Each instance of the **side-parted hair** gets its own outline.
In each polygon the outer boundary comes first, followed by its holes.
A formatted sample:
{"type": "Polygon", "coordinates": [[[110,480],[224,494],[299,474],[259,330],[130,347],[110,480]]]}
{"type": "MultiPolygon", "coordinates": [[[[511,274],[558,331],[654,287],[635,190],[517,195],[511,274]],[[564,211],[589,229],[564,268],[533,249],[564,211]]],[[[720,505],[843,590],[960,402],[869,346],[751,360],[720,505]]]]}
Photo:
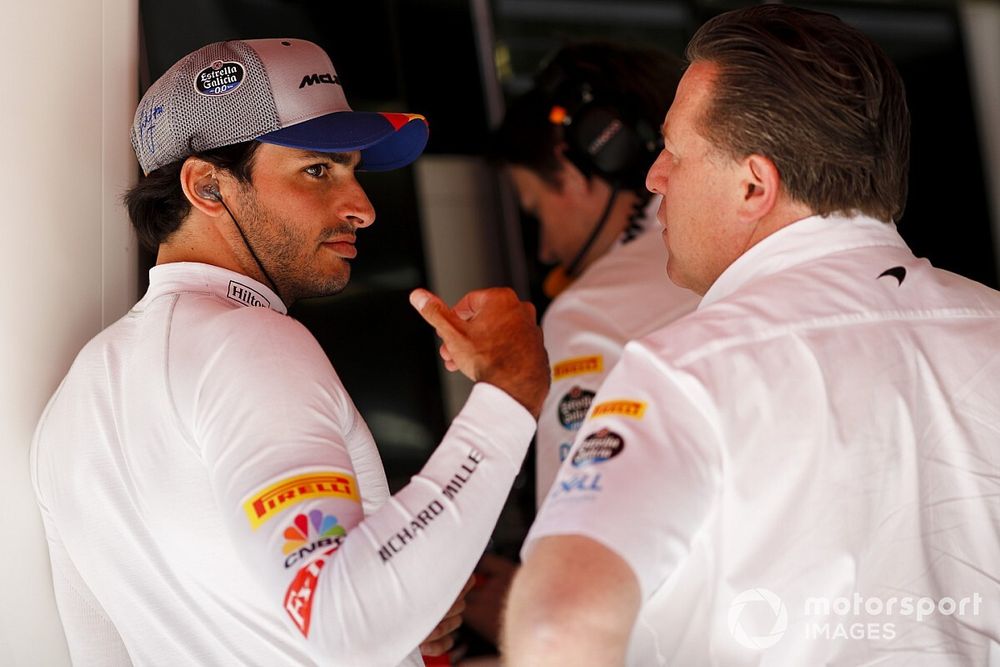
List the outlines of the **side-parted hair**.
{"type": "MultiPolygon", "coordinates": [[[[180,181],[181,169],[188,156],[159,168],[142,178],[124,195],[123,200],[141,243],[148,249],[155,252],[159,245],[178,229],[190,211],[190,203],[184,195],[180,181]]],[[[259,142],[251,141],[193,154],[189,157],[200,158],[232,174],[240,183],[250,183],[252,175],[253,161],[259,142]]]]}
{"type": "Polygon", "coordinates": [[[869,37],[830,14],[780,5],[768,4],[727,12],[706,22],[695,34],[685,52],[689,62],[707,61],[719,66],[710,107],[700,122],[700,134],[736,160],[757,153],[774,161],[788,194],[820,214],[860,212],[884,221],[898,221],[905,207],[909,162],[910,120],[902,80],[895,66],[869,37]]]}

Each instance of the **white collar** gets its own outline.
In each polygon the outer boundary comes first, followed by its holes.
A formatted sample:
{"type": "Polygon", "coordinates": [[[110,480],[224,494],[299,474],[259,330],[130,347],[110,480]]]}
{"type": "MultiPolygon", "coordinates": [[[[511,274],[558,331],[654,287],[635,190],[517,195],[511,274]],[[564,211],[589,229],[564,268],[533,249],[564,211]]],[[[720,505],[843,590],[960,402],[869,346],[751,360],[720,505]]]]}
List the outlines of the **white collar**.
{"type": "Polygon", "coordinates": [[[242,274],[226,269],[208,264],[189,262],[173,262],[152,267],[149,273],[150,285],[143,301],[168,293],[183,292],[192,292],[213,294],[225,300],[241,306],[269,308],[282,314],[287,314],[287,309],[283,302],[271,289],[259,282],[242,274]]]}
{"type": "Polygon", "coordinates": [[[812,216],[794,222],[763,239],[739,257],[722,273],[705,294],[697,309],[701,309],[728,296],[753,279],[771,274],[835,252],[864,247],[883,246],[907,248],[905,241],[899,236],[895,224],[883,222],[864,215],[848,216],[833,214],[826,216],[812,216]]]}

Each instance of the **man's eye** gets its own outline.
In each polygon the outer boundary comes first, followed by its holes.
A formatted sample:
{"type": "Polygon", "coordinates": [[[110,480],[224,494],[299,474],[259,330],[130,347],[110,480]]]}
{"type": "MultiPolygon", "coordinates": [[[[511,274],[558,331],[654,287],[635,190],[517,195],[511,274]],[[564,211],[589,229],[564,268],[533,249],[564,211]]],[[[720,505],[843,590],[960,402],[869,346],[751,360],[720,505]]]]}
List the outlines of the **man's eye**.
{"type": "Polygon", "coordinates": [[[327,170],[326,165],[320,164],[308,166],[304,171],[308,174],[316,178],[321,178],[326,174],[327,170]]]}

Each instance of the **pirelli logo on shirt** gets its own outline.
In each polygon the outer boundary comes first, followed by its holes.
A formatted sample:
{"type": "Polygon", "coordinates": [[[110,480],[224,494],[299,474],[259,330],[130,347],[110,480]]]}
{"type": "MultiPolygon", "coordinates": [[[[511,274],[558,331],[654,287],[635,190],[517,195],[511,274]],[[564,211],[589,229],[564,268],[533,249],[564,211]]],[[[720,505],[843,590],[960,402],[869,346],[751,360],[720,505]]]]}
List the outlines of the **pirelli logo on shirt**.
{"type": "Polygon", "coordinates": [[[252,495],[243,505],[254,531],[267,521],[287,508],[293,506],[306,499],[321,497],[338,497],[350,499],[356,502],[361,502],[355,478],[347,473],[324,471],[303,474],[281,480],[252,495]]]}
{"type": "Polygon", "coordinates": [[[641,419],[644,415],[647,404],[642,401],[623,399],[609,401],[603,402],[595,406],[590,416],[592,418],[615,415],[628,417],[636,419],[641,419]]]}
{"type": "Polygon", "coordinates": [[[580,375],[598,373],[603,370],[603,359],[601,355],[593,355],[562,360],[554,364],[552,368],[553,372],[553,380],[557,381],[564,378],[580,375]]]}

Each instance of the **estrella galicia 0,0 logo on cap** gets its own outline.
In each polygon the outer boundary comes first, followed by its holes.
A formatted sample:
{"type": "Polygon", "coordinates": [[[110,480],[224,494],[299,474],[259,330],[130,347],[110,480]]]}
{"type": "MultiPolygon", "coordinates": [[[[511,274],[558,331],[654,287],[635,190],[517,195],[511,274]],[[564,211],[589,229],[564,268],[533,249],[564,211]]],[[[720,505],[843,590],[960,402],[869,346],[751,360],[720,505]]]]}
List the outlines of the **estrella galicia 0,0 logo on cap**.
{"type": "Polygon", "coordinates": [[[233,61],[225,62],[217,60],[196,75],[194,83],[196,91],[200,94],[208,96],[219,96],[229,94],[241,85],[245,76],[245,69],[242,64],[233,61]]]}

